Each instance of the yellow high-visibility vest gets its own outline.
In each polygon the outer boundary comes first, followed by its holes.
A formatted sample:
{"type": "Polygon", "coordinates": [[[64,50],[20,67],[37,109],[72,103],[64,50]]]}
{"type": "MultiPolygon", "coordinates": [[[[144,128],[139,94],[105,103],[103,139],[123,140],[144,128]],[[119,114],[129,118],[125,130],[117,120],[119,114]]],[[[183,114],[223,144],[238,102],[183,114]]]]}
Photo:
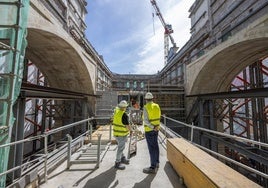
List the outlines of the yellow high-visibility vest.
{"type": "MultiPolygon", "coordinates": [[[[151,102],[149,103],[147,103],[144,107],[148,114],[148,118],[150,123],[152,124],[150,125],[156,126],[160,126],[160,122],[161,112],[159,105],[155,103],[151,102]]],[[[148,132],[154,130],[148,126],[149,125],[144,125],[145,132],[148,132]]]]}
{"type": "Polygon", "coordinates": [[[124,113],[124,111],[123,111],[118,108],[116,108],[114,113],[113,122],[113,135],[116,136],[125,136],[129,134],[129,130],[126,127],[122,122],[122,117],[124,113]]]}

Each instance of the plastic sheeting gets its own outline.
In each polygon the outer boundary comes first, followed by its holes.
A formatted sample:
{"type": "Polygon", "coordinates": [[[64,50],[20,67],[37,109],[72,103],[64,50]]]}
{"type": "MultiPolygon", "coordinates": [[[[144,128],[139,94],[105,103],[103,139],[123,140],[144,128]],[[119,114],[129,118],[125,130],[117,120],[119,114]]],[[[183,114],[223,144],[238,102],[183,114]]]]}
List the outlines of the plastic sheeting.
{"type": "MultiPolygon", "coordinates": [[[[0,145],[11,143],[10,142],[12,127],[14,123],[14,117],[12,112],[12,108],[19,94],[22,80],[23,72],[23,65],[25,50],[27,43],[26,39],[27,31],[28,9],[29,11],[30,0],[0,0],[0,145]]],[[[7,169],[9,154],[9,147],[2,147],[0,150],[0,173],[5,172],[7,169]]],[[[6,176],[0,176],[0,187],[5,187],[6,181],[6,176]]]]}

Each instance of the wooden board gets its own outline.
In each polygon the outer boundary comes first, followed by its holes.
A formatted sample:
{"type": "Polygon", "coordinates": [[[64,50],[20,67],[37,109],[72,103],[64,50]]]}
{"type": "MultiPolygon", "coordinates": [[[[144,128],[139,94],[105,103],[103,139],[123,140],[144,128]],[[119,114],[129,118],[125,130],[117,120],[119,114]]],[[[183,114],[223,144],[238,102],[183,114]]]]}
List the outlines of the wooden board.
{"type": "MultiPolygon", "coordinates": [[[[100,126],[97,130],[92,133],[91,142],[91,143],[96,144],[97,144],[98,140],[98,135],[101,134],[101,144],[105,144],[109,142],[110,142],[110,125],[106,125],[104,126],[100,126]]],[[[111,140],[112,144],[117,142],[115,140],[112,134],[111,136],[111,140]]],[[[88,138],[86,138],[85,143],[87,139],[87,143],[88,141],[89,143],[88,138]]]]}
{"type": "Polygon", "coordinates": [[[178,175],[182,177],[186,186],[189,187],[194,188],[207,187],[205,188],[214,187],[249,187],[253,188],[257,187],[261,187],[241,174],[210,155],[197,147],[191,144],[187,141],[181,138],[173,138],[167,140],[167,157],[171,164],[178,174],[178,175]]]}

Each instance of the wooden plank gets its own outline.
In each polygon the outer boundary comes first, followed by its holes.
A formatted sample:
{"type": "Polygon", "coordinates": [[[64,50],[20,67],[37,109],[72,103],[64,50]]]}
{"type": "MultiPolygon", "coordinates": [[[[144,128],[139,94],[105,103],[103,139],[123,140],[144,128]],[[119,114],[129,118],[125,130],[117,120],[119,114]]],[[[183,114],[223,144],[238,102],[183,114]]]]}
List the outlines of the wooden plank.
{"type": "MultiPolygon", "coordinates": [[[[110,142],[110,125],[106,125],[104,126],[100,126],[97,130],[92,133],[91,142],[91,143],[96,144],[97,144],[98,140],[98,136],[99,134],[103,135],[101,137],[101,142],[102,144],[110,142]]],[[[111,137],[111,142],[112,144],[116,142],[114,137],[113,136],[112,134],[111,137]]]]}
{"type": "Polygon", "coordinates": [[[167,140],[167,157],[171,164],[178,174],[178,175],[182,177],[186,186],[191,188],[209,187],[250,187],[252,188],[257,187],[261,187],[241,174],[210,155],[197,147],[191,144],[187,141],[181,138],[173,138],[167,140]]]}
{"type": "Polygon", "coordinates": [[[178,151],[176,147],[174,146],[169,142],[167,142],[167,157],[173,167],[176,171],[178,175],[182,177],[184,181],[184,184],[188,187],[194,188],[197,187],[205,187],[207,188],[212,187],[216,187],[216,185],[212,182],[205,176],[202,173],[196,166],[192,164],[190,160],[187,159],[182,153],[178,151]]]}

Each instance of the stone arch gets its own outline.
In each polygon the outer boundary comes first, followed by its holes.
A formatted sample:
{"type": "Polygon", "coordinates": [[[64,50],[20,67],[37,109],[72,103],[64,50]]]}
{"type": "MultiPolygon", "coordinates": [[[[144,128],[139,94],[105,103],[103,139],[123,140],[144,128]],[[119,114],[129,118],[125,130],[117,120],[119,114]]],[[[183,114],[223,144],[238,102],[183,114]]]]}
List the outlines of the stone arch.
{"type": "Polygon", "coordinates": [[[58,19],[53,16],[49,10],[45,9],[39,1],[31,1],[31,5],[29,10],[28,25],[28,37],[27,35],[28,46],[26,50],[26,58],[30,59],[42,72],[46,77],[51,87],[90,94],[95,94],[96,61],[72,38],[67,30],[68,23],[61,23],[58,19]]]}
{"type": "Polygon", "coordinates": [[[221,92],[229,90],[229,86],[236,75],[249,65],[264,57],[268,55],[268,16],[266,15],[253,23],[248,27],[243,30],[225,42],[211,50],[208,54],[206,54],[194,62],[188,65],[186,69],[187,79],[187,85],[186,87],[187,95],[194,95],[199,94],[221,92]]]}
{"type": "Polygon", "coordinates": [[[29,28],[27,37],[28,45],[26,51],[26,58],[30,59],[41,71],[47,79],[51,87],[90,94],[94,94],[94,91],[91,77],[90,72],[94,74],[95,70],[90,71],[86,65],[86,63],[81,56],[81,51],[79,54],[78,50],[82,51],[82,48],[76,48],[70,43],[59,36],[51,32],[34,28],[29,28]]]}

